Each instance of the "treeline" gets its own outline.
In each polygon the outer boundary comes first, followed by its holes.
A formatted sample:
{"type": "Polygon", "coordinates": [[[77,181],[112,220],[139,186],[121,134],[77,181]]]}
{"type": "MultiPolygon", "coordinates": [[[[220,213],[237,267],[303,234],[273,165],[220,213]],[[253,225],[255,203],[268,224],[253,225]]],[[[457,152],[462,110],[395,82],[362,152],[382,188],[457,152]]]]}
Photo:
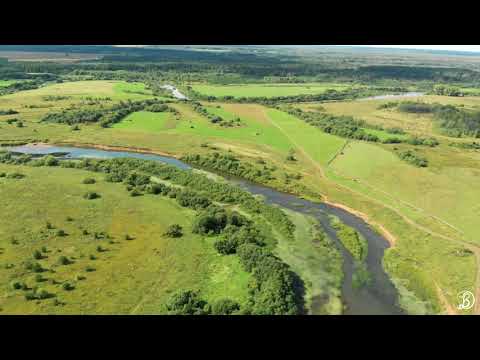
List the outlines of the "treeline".
{"type": "MultiPolygon", "coordinates": [[[[377,136],[366,132],[363,128],[366,124],[366,122],[362,120],[357,120],[350,116],[337,116],[321,112],[306,112],[301,109],[290,106],[284,107],[275,107],[303,120],[311,125],[316,127],[326,133],[346,138],[375,142],[379,142],[380,140],[377,136]]],[[[388,142],[401,142],[399,138],[394,138],[398,140],[388,140],[388,142]]]]}
{"type": "Polygon", "coordinates": [[[261,164],[257,167],[247,162],[242,162],[233,155],[231,154],[221,154],[217,152],[205,155],[195,154],[188,154],[181,158],[182,161],[194,165],[198,167],[232,175],[244,178],[248,180],[261,183],[275,180],[273,173],[276,169],[276,167],[270,167],[265,164],[261,164]]]}
{"type": "Polygon", "coordinates": [[[211,123],[221,125],[219,126],[226,127],[237,127],[242,125],[241,121],[239,117],[237,117],[234,119],[226,120],[220,116],[213,114],[212,114],[204,107],[198,102],[192,102],[192,107],[194,111],[203,116],[208,118],[209,119],[211,123]]]}
{"type": "Polygon", "coordinates": [[[412,113],[428,113],[433,114],[434,120],[438,122],[440,126],[446,135],[453,137],[472,136],[470,137],[480,138],[480,111],[471,111],[459,108],[452,105],[432,104],[413,102],[405,102],[398,105],[398,110],[403,112],[412,113]]]}
{"type": "Polygon", "coordinates": [[[465,149],[480,150],[480,143],[474,142],[470,142],[472,143],[451,143],[450,146],[465,149]]]}
{"type": "Polygon", "coordinates": [[[464,96],[464,93],[457,87],[441,85],[435,85],[433,88],[432,93],[436,95],[449,96],[456,97],[460,97],[464,96]]]}
{"type": "Polygon", "coordinates": [[[0,96],[10,94],[21,91],[36,89],[43,85],[46,82],[42,80],[32,80],[30,81],[23,81],[15,82],[9,85],[4,87],[0,87],[0,96]]]}
{"type": "Polygon", "coordinates": [[[229,96],[217,97],[209,95],[205,95],[195,91],[191,87],[187,87],[187,93],[189,97],[198,100],[213,102],[223,102],[246,103],[257,103],[265,105],[274,105],[280,103],[318,102],[323,101],[334,101],[352,99],[376,95],[380,92],[378,90],[363,88],[352,88],[341,91],[331,89],[319,94],[307,94],[291,96],[269,97],[237,97],[229,96]]]}
{"type": "Polygon", "coordinates": [[[400,159],[418,167],[427,167],[428,165],[428,160],[424,157],[420,156],[422,155],[417,154],[411,150],[407,150],[407,151],[397,153],[400,159]]]}
{"type": "Polygon", "coordinates": [[[146,99],[148,100],[136,101],[129,100],[125,102],[123,101],[107,109],[101,108],[93,109],[71,110],[64,110],[58,113],[48,113],[41,121],[46,122],[61,123],[71,125],[76,125],[82,123],[99,123],[103,127],[108,127],[123,120],[126,117],[132,113],[140,111],[159,112],[164,112],[169,111],[178,114],[177,110],[166,105],[164,101],[156,99],[146,99]]]}

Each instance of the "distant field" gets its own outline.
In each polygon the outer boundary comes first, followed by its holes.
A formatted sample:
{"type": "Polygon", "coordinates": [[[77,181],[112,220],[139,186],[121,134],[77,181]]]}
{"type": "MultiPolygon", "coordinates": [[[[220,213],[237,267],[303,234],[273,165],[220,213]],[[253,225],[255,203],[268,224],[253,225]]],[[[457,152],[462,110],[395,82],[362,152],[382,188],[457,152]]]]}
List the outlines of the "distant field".
{"type": "MultiPolygon", "coordinates": [[[[262,107],[253,108],[258,112],[253,111],[241,113],[232,113],[232,108],[225,105],[219,105],[220,109],[214,106],[205,106],[210,113],[221,116],[227,120],[239,116],[243,125],[239,127],[226,128],[218,125],[212,124],[209,120],[194,112],[186,105],[179,104],[174,106],[182,112],[182,121],[173,129],[168,131],[172,133],[188,134],[212,141],[216,140],[223,143],[230,140],[237,142],[254,145],[261,144],[266,145],[275,151],[287,153],[291,145],[287,138],[276,128],[263,118],[262,107]]],[[[253,109],[249,106],[249,110],[253,109]]]]}
{"type": "Polygon", "coordinates": [[[3,102],[23,102],[25,103],[33,101],[37,98],[48,95],[59,96],[84,97],[110,97],[115,100],[138,99],[142,99],[152,97],[151,91],[145,89],[145,85],[140,83],[132,83],[113,81],[95,80],[97,81],[88,81],[68,82],[57,84],[48,85],[37,89],[24,91],[0,97],[0,107],[3,102]]]}
{"type": "Polygon", "coordinates": [[[0,80],[0,88],[3,87],[5,87],[17,82],[20,82],[17,80],[0,80]]]}
{"type": "Polygon", "coordinates": [[[316,161],[324,167],[341,148],[344,144],[346,140],[339,137],[327,134],[288,114],[275,109],[268,109],[267,113],[272,122],[281,129],[282,132],[287,136],[296,144],[293,148],[300,146],[316,161]]]}
{"type": "Polygon", "coordinates": [[[0,51],[0,58],[6,58],[10,61],[37,61],[60,62],[66,63],[71,62],[75,62],[83,60],[94,60],[99,59],[103,57],[96,54],[78,53],[71,53],[49,52],[39,52],[17,51],[0,51]]]}
{"type": "Polygon", "coordinates": [[[379,125],[385,127],[400,127],[412,134],[421,135],[432,135],[441,136],[434,125],[431,114],[419,114],[403,113],[393,109],[377,109],[380,105],[390,102],[415,101],[429,103],[436,103],[456,105],[462,105],[466,108],[474,109],[480,107],[480,98],[472,96],[460,97],[454,97],[430,95],[407,99],[383,100],[356,101],[342,102],[297,104],[297,106],[305,110],[311,110],[316,108],[320,105],[329,113],[336,115],[345,115],[364,120],[373,125],[379,125]]]}
{"type": "Polygon", "coordinates": [[[371,185],[388,193],[421,209],[428,214],[434,215],[451,224],[465,234],[469,240],[479,243],[477,222],[480,215],[480,208],[477,201],[480,197],[480,190],[474,185],[480,177],[480,168],[469,154],[463,154],[447,146],[437,148],[433,150],[425,148],[418,150],[430,160],[430,166],[425,169],[418,168],[401,161],[394,153],[381,148],[376,145],[360,142],[351,142],[331,165],[336,170],[343,174],[371,185]]]}
{"type": "Polygon", "coordinates": [[[309,84],[282,84],[266,85],[258,84],[236,85],[192,85],[192,88],[196,91],[204,95],[219,97],[228,96],[232,96],[237,98],[242,97],[265,97],[269,98],[285,96],[289,96],[313,94],[320,94],[330,89],[339,91],[347,89],[352,86],[348,84],[328,83],[313,83],[309,84]]]}
{"type": "Polygon", "coordinates": [[[0,164],[0,172],[21,172],[27,176],[19,180],[0,178],[0,195],[2,199],[2,215],[0,219],[0,314],[153,314],[162,313],[163,305],[173,291],[188,288],[200,291],[203,297],[209,301],[227,297],[242,303],[246,301],[250,275],[243,270],[236,256],[220,256],[212,246],[213,238],[206,238],[190,233],[194,212],[179,206],[174,200],[150,195],[131,197],[122,185],[104,182],[102,175],[77,169],[23,167],[0,164]],[[56,296],[54,298],[38,301],[27,301],[24,297],[25,291],[12,289],[11,281],[24,281],[30,289],[37,286],[56,296]],[[42,248],[46,250],[39,262],[44,269],[52,269],[41,273],[42,281],[35,280],[36,273],[25,270],[25,262],[33,259],[33,252],[42,248]],[[171,223],[179,223],[185,229],[183,238],[171,239],[162,235],[171,223]],[[82,197],[86,191],[96,191],[101,195],[101,199],[87,200],[82,197]],[[107,239],[95,240],[93,236],[94,232],[105,232],[112,237],[112,242],[107,239]],[[74,263],[67,265],[58,265],[59,256],[67,256],[74,263]],[[96,184],[84,185],[81,180],[90,176],[97,180],[96,184]],[[70,291],[64,290],[61,285],[66,282],[75,287],[70,291]],[[69,235],[61,237],[56,234],[60,228],[69,235]],[[46,228],[47,221],[54,225],[51,231],[46,228]],[[130,235],[134,240],[125,240],[125,234],[130,235]],[[99,252],[96,246],[101,246],[105,251],[99,252]],[[65,304],[55,306],[55,300],[65,304]],[[88,235],[82,233],[87,229],[88,235]]]}
{"type": "MultiPolygon", "coordinates": [[[[131,114],[119,123],[116,124],[112,127],[116,129],[121,129],[135,131],[158,132],[167,129],[168,123],[173,116],[171,113],[163,112],[165,113],[156,113],[150,112],[142,111],[131,114]]],[[[172,122],[171,126],[175,127],[175,123],[172,118],[172,122]]]]}

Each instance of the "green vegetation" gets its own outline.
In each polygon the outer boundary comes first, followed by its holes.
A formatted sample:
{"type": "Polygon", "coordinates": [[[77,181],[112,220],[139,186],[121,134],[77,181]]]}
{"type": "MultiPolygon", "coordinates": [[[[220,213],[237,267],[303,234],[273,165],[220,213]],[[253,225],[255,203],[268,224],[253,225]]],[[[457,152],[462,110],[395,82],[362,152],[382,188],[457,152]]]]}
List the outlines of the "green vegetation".
{"type": "Polygon", "coordinates": [[[220,98],[226,96],[230,96],[234,98],[247,98],[262,97],[266,98],[283,97],[313,94],[321,94],[329,90],[344,90],[349,88],[349,84],[327,83],[319,83],[315,84],[246,84],[222,86],[218,85],[193,85],[191,89],[203,95],[212,96],[220,98]]]}
{"type": "Polygon", "coordinates": [[[138,111],[131,114],[124,118],[121,122],[117,123],[113,126],[116,129],[120,129],[132,131],[158,132],[167,129],[172,116],[168,113],[164,112],[156,112],[138,111]]]}
{"type": "MultiPolygon", "coordinates": [[[[453,309],[459,290],[477,290],[479,192],[478,119],[480,73],[476,57],[448,56],[448,67],[443,55],[410,54],[406,56],[338,50],[344,57],[325,49],[242,48],[233,47],[224,52],[184,49],[119,49],[103,46],[82,48],[82,52],[102,55],[103,59],[76,63],[0,61],[0,143],[1,147],[33,143],[70,144],[113,147],[173,155],[198,167],[244,178],[315,201],[326,199],[360,212],[395,244],[386,252],[383,265],[400,293],[401,306],[414,314],[439,313],[446,309],[441,293],[453,309]],[[382,99],[350,100],[373,95],[394,94],[407,91],[427,93],[410,101],[382,99]],[[172,83],[194,101],[177,101],[162,85],[172,83]]],[[[300,310],[296,273],[303,282],[305,309],[313,313],[340,313],[341,261],[327,236],[306,216],[273,208],[245,191],[230,187],[215,175],[194,171],[190,174],[140,161],[60,161],[54,157],[21,156],[0,153],[0,190],[6,218],[0,220],[0,281],[4,294],[0,306],[5,313],[202,313],[215,314],[288,313],[300,310]],[[166,305],[177,292],[183,292],[167,311],[166,305]],[[100,199],[87,201],[83,195],[101,193],[100,199]],[[68,266],[58,265],[61,255],[72,262],[68,266]],[[64,290],[61,284],[70,284],[71,291],[64,290]],[[266,266],[255,263],[265,257],[266,266]]],[[[364,256],[359,238],[352,232],[337,229],[355,258],[364,256]]],[[[368,272],[359,261],[353,280],[357,288],[369,283],[368,272]]],[[[75,47],[46,46],[41,51],[79,52],[75,47]]]]}
{"type": "Polygon", "coordinates": [[[403,102],[398,107],[399,111],[410,113],[430,113],[434,115],[434,120],[439,123],[440,128],[442,128],[446,135],[454,137],[470,136],[476,138],[480,138],[480,112],[461,109],[452,105],[431,104],[410,102],[403,102]]]}
{"type": "Polygon", "coordinates": [[[364,262],[368,252],[368,245],[366,241],[357,231],[346,225],[342,223],[337,217],[332,217],[332,225],[335,229],[337,235],[339,239],[345,247],[352,255],[354,259],[361,263],[364,262]]]}
{"type": "Polygon", "coordinates": [[[418,167],[427,167],[428,165],[428,160],[425,158],[421,156],[410,150],[406,150],[408,151],[398,153],[399,158],[409,163],[418,167]]]}

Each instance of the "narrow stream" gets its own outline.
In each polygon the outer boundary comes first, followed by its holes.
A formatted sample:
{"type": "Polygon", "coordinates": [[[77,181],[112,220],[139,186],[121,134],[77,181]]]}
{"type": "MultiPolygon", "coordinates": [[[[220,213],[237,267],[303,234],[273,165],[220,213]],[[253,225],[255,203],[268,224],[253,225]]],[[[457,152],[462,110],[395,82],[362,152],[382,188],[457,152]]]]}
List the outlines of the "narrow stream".
{"type": "MultiPolygon", "coordinates": [[[[389,246],[388,241],[380,235],[375,232],[360,218],[342,209],[323,203],[314,203],[289,194],[279,192],[273,189],[241,179],[230,179],[230,181],[256,195],[262,195],[267,203],[276,205],[314,216],[324,229],[327,234],[334,240],[343,257],[344,282],[342,288],[342,298],[345,305],[344,314],[355,315],[385,315],[402,314],[403,312],[397,305],[398,295],[396,289],[383,268],[382,263],[384,252],[389,246]],[[354,259],[338,239],[335,231],[330,224],[328,214],[336,216],[347,225],[358,231],[368,241],[368,254],[366,260],[366,265],[371,277],[370,285],[355,290],[352,284],[352,277],[355,271],[354,259]]],[[[185,170],[193,168],[191,166],[177,159],[151,154],[145,154],[130,152],[101,150],[90,148],[70,147],[43,145],[25,145],[23,146],[5,148],[9,151],[30,154],[38,156],[49,154],[63,155],[64,158],[76,159],[81,158],[116,158],[125,157],[159,161],[173,165],[185,170]]],[[[321,306],[321,299],[313,299],[313,313],[315,313],[315,308],[321,306]]]]}

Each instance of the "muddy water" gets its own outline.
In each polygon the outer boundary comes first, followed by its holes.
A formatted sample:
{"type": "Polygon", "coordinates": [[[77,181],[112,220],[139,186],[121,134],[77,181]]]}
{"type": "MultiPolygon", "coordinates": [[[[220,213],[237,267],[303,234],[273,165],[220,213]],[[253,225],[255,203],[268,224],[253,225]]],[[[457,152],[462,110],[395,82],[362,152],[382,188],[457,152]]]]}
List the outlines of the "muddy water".
{"type": "MultiPolygon", "coordinates": [[[[355,315],[367,315],[402,314],[401,310],[397,305],[398,294],[393,284],[383,269],[382,262],[384,252],[389,246],[388,241],[374,231],[360,218],[342,209],[323,203],[315,203],[287,194],[241,179],[230,179],[231,182],[236,184],[256,195],[262,195],[267,203],[276,205],[314,216],[324,229],[327,234],[333,239],[343,257],[344,282],[342,288],[342,298],[345,305],[344,314],[355,315]],[[359,289],[355,289],[352,285],[352,277],[355,271],[354,259],[338,239],[335,231],[330,224],[328,214],[337,216],[341,221],[358,231],[368,241],[368,253],[366,264],[371,277],[370,284],[359,289]]],[[[14,152],[34,154],[69,153],[63,158],[102,158],[100,159],[127,157],[164,162],[182,169],[191,169],[191,166],[176,159],[157,155],[118,151],[108,151],[89,148],[69,147],[61,147],[46,145],[26,145],[6,149],[14,152]]],[[[322,299],[317,298],[313,301],[313,314],[322,304],[322,299]]]]}

